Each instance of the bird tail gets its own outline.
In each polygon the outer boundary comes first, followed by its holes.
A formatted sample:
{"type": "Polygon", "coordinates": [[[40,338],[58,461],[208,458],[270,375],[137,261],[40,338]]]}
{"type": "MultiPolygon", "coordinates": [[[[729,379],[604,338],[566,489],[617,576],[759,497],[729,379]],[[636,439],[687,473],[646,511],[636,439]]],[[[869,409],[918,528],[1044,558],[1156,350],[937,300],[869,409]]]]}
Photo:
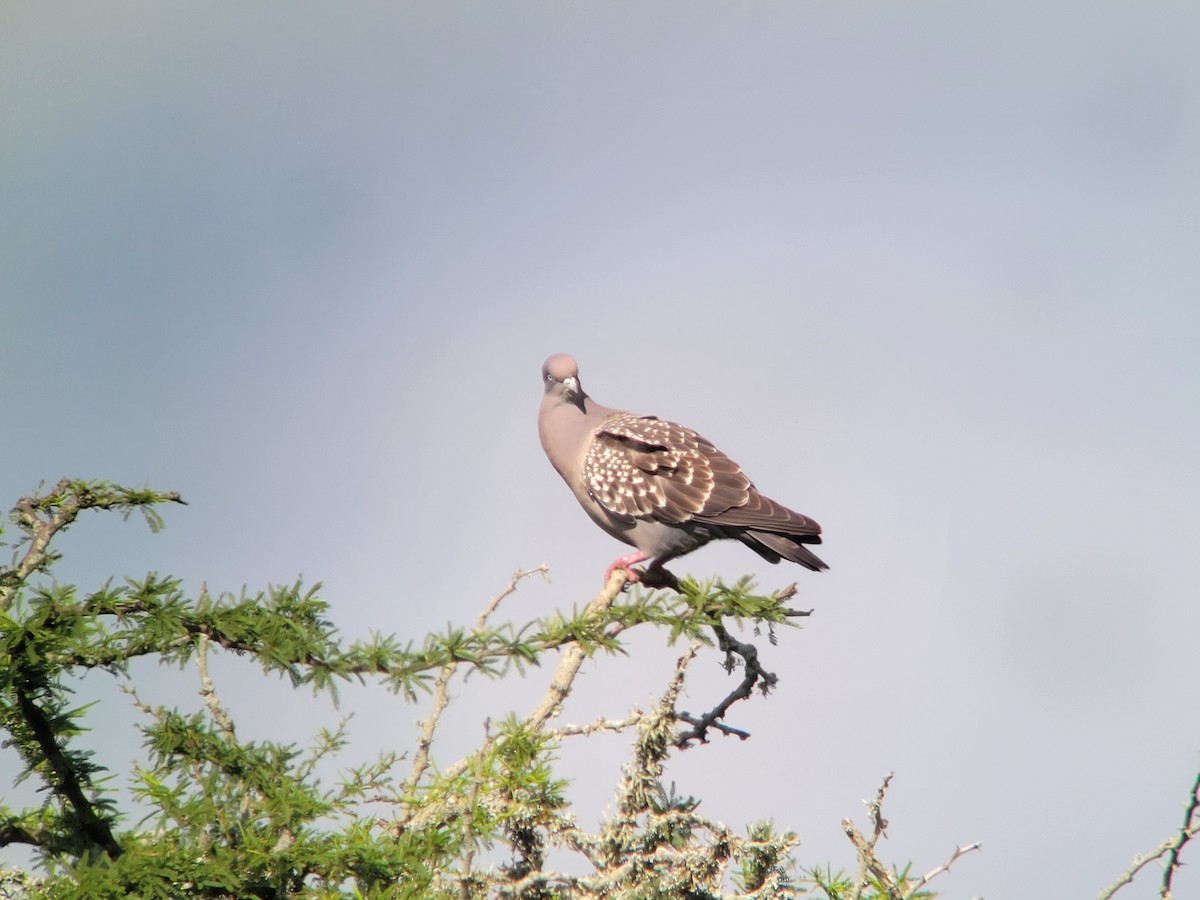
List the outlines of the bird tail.
{"type": "MultiPolygon", "coordinates": [[[[772,563],[777,563],[783,558],[814,571],[828,570],[828,565],[810,551],[801,543],[792,537],[769,532],[747,529],[737,536],[740,540],[765,559],[772,563]]],[[[804,535],[805,543],[820,543],[819,536],[804,535]]]]}

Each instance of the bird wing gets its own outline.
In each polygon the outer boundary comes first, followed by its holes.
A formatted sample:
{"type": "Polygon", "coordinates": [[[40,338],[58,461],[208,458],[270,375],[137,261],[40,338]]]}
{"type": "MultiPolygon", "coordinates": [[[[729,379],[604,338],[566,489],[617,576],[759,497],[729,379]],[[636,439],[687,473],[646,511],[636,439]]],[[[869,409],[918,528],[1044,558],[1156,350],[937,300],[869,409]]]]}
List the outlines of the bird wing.
{"type": "Polygon", "coordinates": [[[583,478],[592,497],[609,512],[621,517],[650,518],[671,525],[700,517],[708,518],[745,505],[756,492],[738,465],[695,432],[676,423],[621,412],[606,419],[595,432],[583,464],[583,478]]]}
{"type": "Polygon", "coordinates": [[[618,413],[606,419],[596,431],[583,463],[583,477],[591,496],[612,515],[629,518],[648,518],[671,525],[693,520],[729,527],[753,529],[789,535],[803,543],[820,543],[821,527],[813,520],[782,505],[759,493],[739,465],[703,437],[687,427],[652,417],[618,413]]]}

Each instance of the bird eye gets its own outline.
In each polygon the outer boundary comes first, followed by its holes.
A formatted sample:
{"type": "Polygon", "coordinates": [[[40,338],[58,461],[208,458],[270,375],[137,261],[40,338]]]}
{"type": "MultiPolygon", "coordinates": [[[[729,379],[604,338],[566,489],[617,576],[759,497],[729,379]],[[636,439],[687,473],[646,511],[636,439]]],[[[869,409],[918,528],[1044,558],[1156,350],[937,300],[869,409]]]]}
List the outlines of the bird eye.
{"type": "Polygon", "coordinates": [[[555,380],[553,374],[548,372],[545,377],[547,381],[551,381],[551,382],[555,380]]]}

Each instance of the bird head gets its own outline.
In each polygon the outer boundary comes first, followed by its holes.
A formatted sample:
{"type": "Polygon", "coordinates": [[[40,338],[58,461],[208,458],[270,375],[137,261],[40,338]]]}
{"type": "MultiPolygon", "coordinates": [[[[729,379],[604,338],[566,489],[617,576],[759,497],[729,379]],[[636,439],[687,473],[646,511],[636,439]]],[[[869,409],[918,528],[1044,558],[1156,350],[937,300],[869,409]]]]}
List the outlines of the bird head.
{"type": "Polygon", "coordinates": [[[578,366],[574,358],[564,352],[550,356],[544,363],[542,369],[542,378],[546,395],[575,406],[582,411],[586,411],[584,401],[587,396],[579,382],[578,366]]]}

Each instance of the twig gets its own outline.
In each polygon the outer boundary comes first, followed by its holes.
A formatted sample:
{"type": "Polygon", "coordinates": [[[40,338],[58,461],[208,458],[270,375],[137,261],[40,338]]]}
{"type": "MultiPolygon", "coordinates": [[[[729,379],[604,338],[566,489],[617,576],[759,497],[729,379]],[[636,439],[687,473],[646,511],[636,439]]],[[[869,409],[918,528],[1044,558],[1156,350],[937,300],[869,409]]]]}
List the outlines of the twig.
{"type": "Polygon", "coordinates": [[[686,652],[676,660],[675,669],[668,684],[651,713],[643,717],[630,761],[624,768],[616,793],[616,805],[618,813],[609,820],[602,833],[602,842],[608,862],[603,865],[611,864],[614,858],[623,859],[633,845],[632,836],[636,828],[636,819],[650,808],[650,793],[661,789],[660,781],[663,771],[663,760],[667,755],[670,724],[675,718],[674,711],[684,684],[689,666],[699,652],[700,642],[693,641],[686,652]]]}
{"type": "Polygon", "coordinates": [[[914,883],[908,884],[906,875],[898,878],[896,872],[883,864],[876,853],[877,844],[881,837],[886,837],[889,822],[883,815],[883,804],[894,773],[887,773],[873,799],[865,802],[868,808],[868,817],[872,826],[872,835],[868,840],[856,827],[851,819],[842,820],[843,829],[854,845],[860,864],[851,900],[860,900],[869,883],[868,876],[873,877],[878,891],[889,900],[911,900],[936,877],[948,871],[959,858],[982,848],[982,843],[978,841],[956,848],[948,860],[930,871],[914,883]]]}
{"type": "MultiPolygon", "coordinates": [[[[428,769],[433,737],[441,717],[449,703],[448,684],[459,666],[459,660],[451,659],[441,669],[434,683],[433,702],[429,715],[421,724],[422,731],[418,739],[416,751],[410,772],[402,787],[402,794],[411,797],[415,795],[417,785],[428,769]]],[[[505,598],[515,592],[523,579],[537,573],[548,579],[549,566],[544,563],[538,567],[516,571],[505,588],[490,599],[476,621],[476,630],[482,630],[490,617],[505,598]]],[[[403,824],[413,815],[413,800],[405,803],[400,819],[403,824]]]]}
{"type": "Polygon", "coordinates": [[[1200,771],[1192,785],[1190,797],[1185,810],[1184,820],[1167,853],[1167,863],[1164,871],[1160,896],[1162,900],[1171,900],[1172,883],[1174,876],[1180,865],[1179,860],[1179,854],[1183,847],[1196,832],[1196,828],[1193,824],[1193,820],[1200,805],[1200,771]]]}
{"type": "Polygon", "coordinates": [[[1199,772],[1191,790],[1190,798],[1185,810],[1184,822],[1180,830],[1149,853],[1135,855],[1131,864],[1113,883],[1099,893],[1098,900],[1108,900],[1121,889],[1132,882],[1142,869],[1152,862],[1166,855],[1168,859],[1164,869],[1160,900],[1170,900],[1174,873],[1179,867],[1179,854],[1185,844],[1192,838],[1200,834],[1200,822],[1193,821],[1200,806],[1200,774],[1199,772]]]}
{"type": "MultiPolygon", "coordinates": [[[[207,635],[201,634],[197,642],[197,664],[199,672],[201,687],[199,692],[213,719],[223,736],[231,742],[235,740],[235,725],[217,697],[214,686],[209,674],[207,659],[209,639],[207,635]]],[[[201,593],[202,599],[207,590],[202,586],[201,593]]]]}
{"type": "Polygon", "coordinates": [[[677,720],[687,723],[693,727],[679,734],[675,740],[675,745],[681,749],[689,749],[691,741],[698,740],[702,743],[707,743],[707,732],[708,728],[714,728],[722,734],[729,736],[735,736],[744,741],[751,737],[751,733],[719,721],[719,717],[724,714],[724,710],[719,707],[699,717],[694,716],[686,711],[679,711],[674,715],[677,720]]]}
{"type": "MultiPolygon", "coordinates": [[[[0,586],[0,611],[7,610],[11,603],[17,588],[32,573],[43,567],[47,558],[49,544],[56,533],[69,525],[79,513],[79,505],[67,502],[59,506],[45,519],[38,515],[42,498],[37,496],[21,497],[12,510],[14,519],[29,536],[29,547],[14,568],[4,573],[5,577],[0,586]]],[[[70,480],[64,478],[52,489],[51,496],[65,494],[70,486],[70,480]]]]}
{"type": "Polygon", "coordinates": [[[851,819],[847,818],[842,821],[843,829],[853,844],[860,859],[860,871],[850,900],[861,900],[867,881],[868,872],[876,878],[890,900],[899,900],[900,894],[892,872],[877,859],[870,844],[858,830],[851,819]]]}
{"type": "Polygon", "coordinates": [[[873,849],[881,835],[885,837],[889,822],[882,816],[882,806],[891,781],[895,773],[887,773],[875,797],[868,805],[868,810],[873,828],[873,837],[871,843],[873,849]]]}
{"type": "MultiPolygon", "coordinates": [[[[541,730],[549,719],[558,714],[562,703],[571,690],[575,678],[587,654],[578,643],[573,643],[564,649],[553,678],[542,700],[524,722],[535,730],[541,730]]],[[[617,569],[613,572],[604,588],[585,608],[583,616],[599,615],[610,607],[625,585],[626,577],[624,570],[617,569]]]]}
{"type": "Polygon", "coordinates": [[[476,624],[476,630],[482,630],[491,614],[496,610],[502,600],[516,591],[520,582],[531,575],[540,573],[545,581],[549,582],[549,569],[548,564],[544,563],[540,566],[515,572],[507,586],[500,592],[490,599],[478,618],[476,624]]]}
{"type": "Polygon", "coordinates": [[[150,503],[161,502],[185,503],[177,492],[148,492],[140,499],[132,499],[129,494],[109,493],[63,478],[46,496],[28,496],[20,498],[12,510],[14,519],[22,530],[29,535],[29,548],[13,568],[0,567],[0,611],[6,611],[13,601],[17,590],[31,574],[42,569],[52,560],[48,548],[53,537],[71,524],[83,509],[107,509],[140,506],[148,510],[150,503]],[[49,511],[45,518],[38,514],[49,511]]]}
{"type": "MultiPolygon", "coordinates": [[[[684,710],[675,712],[675,718],[692,727],[677,734],[673,742],[679,749],[688,749],[694,740],[706,744],[708,729],[714,728],[723,734],[746,740],[751,736],[749,732],[732,726],[721,721],[734,703],[749,698],[756,686],[765,696],[778,684],[778,677],[761,666],[758,660],[758,648],[753,644],[734,639],[720,622],[710,625],[717,639],[718,647],[726,653],[725,669],[731,672],[735,666],[733,656],[742,658],[744,674],[742,682],[711,710],[698,716],[684,710]]],[[[680,582],[673,574],[661,569],[639,569],[640,582],[649,587],[667,587],[680,594],[684,593],[680,582]]],[[[794,583],[775,593],[774,599],[781,605],[792,599],[798,590],[794,583]]],[[[786,616],[804,617],[810,615],[811,611],[789,610],[783,610],[786,616]]],[[[619,628],[610,629],[610,636],[619,633],[619,628]]],[[[770,640],[773,645],[776,641],[772,633],[770,640]]]]}
{"type": "Polygon", "coordinates": [[[733,667],[732,655],[737,654],[743,661],[744,677],[738,686],[710,711],[696,717],[685,711],[676,712],[676,718],[692,726],[675,737],[674,744],[681,749],[687,749],[693,740],[706,744],[708,728],[715,728],[724,734],[738,736],[742,741],[750,737],[750,733],[728,725],[720,721],[734,703],[750,697],[757,684],[764,693],[769,692],[778,681],[777,676],[763,669],[759,663],[757,648],[752,644],[735,640],[722,625],[713,625],[719,648],[727,654],[726,668],[730,671],[733,667]]]}
{"type": "MultiPolygon", "coordinates": [[[[220,702],[209,674],[207,657],[210,640],[207,634],[201,633],[197,640],[197,663],[201,686],[199,692],[217,727],[222,736],[232,744],[236,741],[235,726],[233,720],[220,702]]],[[[252,807],[255,793],[253,789],[249,789],[243,794],[239,807],[238,817],[240,822],[246,822],[252,807]]],[[[276,846],[276,850],[286,849],[294,839],[294,835],[286,827],[279,836],[276,846]]],[[[197,602],[197,607],[203,609],[208,605],[208,595],[206,582],[202,582],[200,593],[197,602]]],[[[193,761],[193,777],[197,783],[201,783],[202,775],[198,762],[193,761]]]]}
{"type": "MultiPolygon", "coordinates": [[[[542,730],[549,719],[559,711],[562,702],[570,691],[574,680],[587,654],[576,642],[565,646],[551,684],[541,702],[525,720],[525,725],[536,731],[542,730]]],[[[431,803],[418,809],[410,804],[392,826],[398,832],[408,827],[418,827],[438,817],[449,816],[462,809],[462,798],[447,798],[439,802],[431,803]]],[[[616,570],[602,591],[591,600],[583,612],[585,616],[598,614],[608,609],[624,587],[626,579],[623,570],[616,570]]],[[[456,761],[442,772],[445,779],[453,779],[463,774],[475,758],[474,754],[456,761]]]]}
{"type": "Polygon", "coordinates": [[[879,839],[886,834],[888,823],[882,814],[882,805],[894,773],[888,773],[884,778],[873,800],[868,802],[868,816],[872,824],[873,832],[869,841],[859,832],[851,819],[842,820],[843,829],[855,847],[860,863],[859,873],[851,900],[860,900],[867,881],[868,872],[876,878],[892,900],[899,900],[900,894],[893,873],[879,861],[875,853],[875,848],[879,839]]]}
{"type": "Polygon", "coordinates": [[[909,900],[913,897],[936,877],[950,870],[951,866],[960,858],[972,852],[982,850],[982,842],[977,841],[962,847],[956,847],[954,852],[946,862],[927,873],[908,889],[903,895],[903,900],[909,900]]]}
{"type": "MultiPolygon", "coordinates": [[[[1132,882],[1142,869],[1150,863],[1163,857],[1173,846],[1178,836],[1176,835],[1166,840],[1156,848],[1148,853],[1135,855],[1129,867],[1110,885],[1098,894],[1098,900],[1108,900],[1116,894],[1119,890],[1132,882]]],[[[1200,825],[1190,830],[1190,835],[1194,836],[1200,829],[1200,825]]]]}
{"type": "Polygon", "coordinates": [[[547,736],[553,740],[557,740],[569,736],[587,736],[601,731],[620,732],[639,724],[645,716],[638,708],[634,707],[629,716],[620,720],[612,720],[601,718],[587,724],[581,725],[568,724],[547,732],[547,736]]]}
{"type": "MultiPolygon", "coordinates": [[[[474,832],[472,815],[466,815],[463,822],[464,842],[464,853],[459,884],[460,896],[464,900],[470,900],[470,882],[475,854],[478,848],[478,841],[474,832]]],[[[479,792],[484,780],[483,766],[485,757],[493,742],[489,720],[484,721],[484,741],[474,756],[475,774],[465,806],[467,811],[473,810],[478,800],[479,792]]],[[[494,610],[494,603],[487,612],[494,610]]],[[[515,579],[512,586],[515,590],[515,579]]],[[[481,617],[481,628],[484,617],[481,617]]]]}
{"type": "Polygon", "coordinates": [[[33,740],[38,746],[44,762],[50,774],[42,776],[52,790],[70,805],[79,822],[79,828],[89,841],[115,860],[123,851],[112,832],[112,823],[86,795],[87,779],[59,745],[58,735],[43,709],[33,700],[31,687],[23,676],[14,680],[13,688],[19,713],[33,740]]]}

